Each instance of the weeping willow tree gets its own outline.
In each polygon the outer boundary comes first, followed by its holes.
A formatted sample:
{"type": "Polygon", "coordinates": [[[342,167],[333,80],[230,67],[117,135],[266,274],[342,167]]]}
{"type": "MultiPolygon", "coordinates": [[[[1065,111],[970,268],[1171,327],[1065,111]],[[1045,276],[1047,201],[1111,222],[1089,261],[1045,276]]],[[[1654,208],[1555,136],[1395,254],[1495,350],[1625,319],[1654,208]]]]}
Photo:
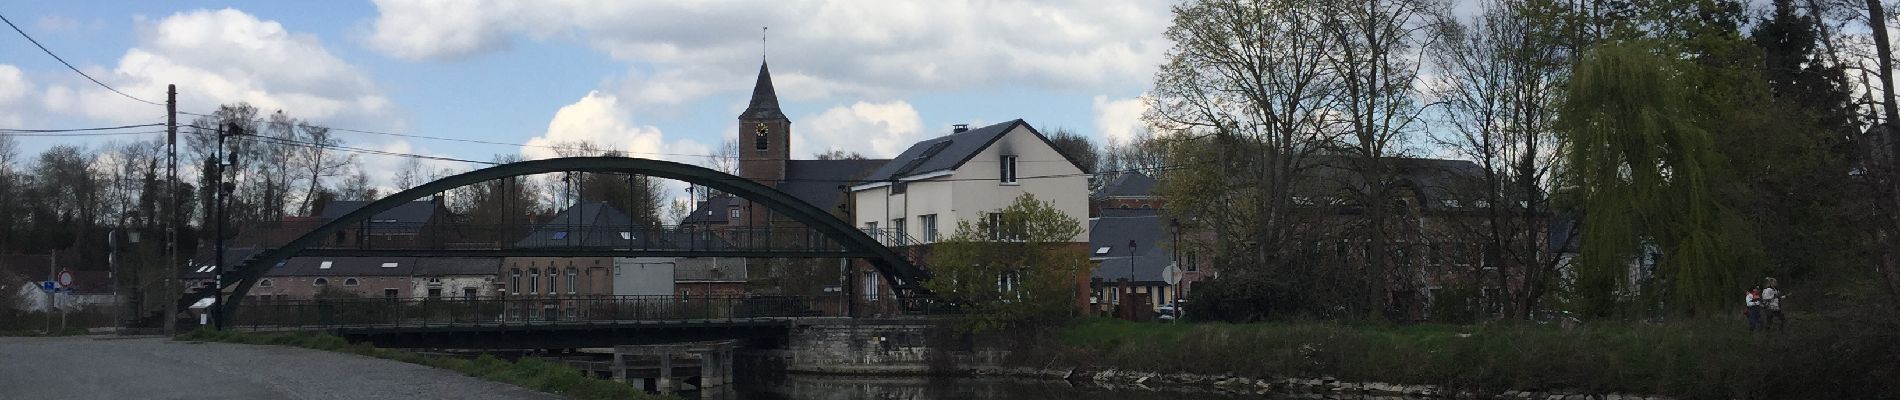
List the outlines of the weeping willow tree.
{"type": "Polygon", "coordinates": [[[1696,69],[1660,54],[1646,41],[1629,41],[1602,45],[1576,67],[1556,126],[1564,136],[1568,166],[1564,177],[1582,217],[1581,253],[1575,264],[1577,275],[1573,289],[1583,312],[1604,317],[1644,296],[1637,295],[1651,288],[1676,311],[1688,314],[1709,313],[1721,308],[1736,292],[1736,272],[1759,262],[1760,249],[1736,230],[1738,222],[1716,195],[1723,160],[1714,146],[1713,127],[1722,127],[1700,92],[1694,86],[1696,69]],[[1659,255],[1653,279],[1646,279],[1632,266],[1652,249],[1659,255]]]}

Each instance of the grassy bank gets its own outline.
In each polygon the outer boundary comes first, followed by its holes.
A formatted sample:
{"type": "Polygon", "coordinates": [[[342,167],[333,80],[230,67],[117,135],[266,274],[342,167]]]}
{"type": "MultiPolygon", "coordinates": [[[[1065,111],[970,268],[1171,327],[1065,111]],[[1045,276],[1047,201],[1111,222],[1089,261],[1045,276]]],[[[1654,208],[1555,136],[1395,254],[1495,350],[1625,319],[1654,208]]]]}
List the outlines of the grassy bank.
{"type": "Polygon", "coordinates": [[[1900,364],[1900,338],[1887,322],[1807,321],[1771,335],[1751,334],[1734,322],[1700,321],[1665,324],[1595,323],[1572,329],[1533,324],[1370,326],[1319,323],[1199,324],[1134,323],[1111,320],[1085,320],[1055,331],[1036,362],[1150,371],[1297,378],[1335,377],[1347,381],[1425,384],[1464,390],[1578,390],[1591,392],[1660,394],[1689,398],[1900,398],[1900,390],[1891,378],[1900,364]]]}
{"type": "Polygon", "coordinates": [[[302,333],[286,334],[253,334],[201,329],[176,336],[178,340],[290,346],[355,354],[416,364],[459,372],[465,375],[560,395],[574,399],[670,399],[675,397],[646,393],[630,385],[591,378],[570,367],[533,358],[524,358],[513,363],[486,354],[474,359],[428,356],[400,350],[379,348],[364,344],[352,344],[339,337],[330,335],[302,333]]]}

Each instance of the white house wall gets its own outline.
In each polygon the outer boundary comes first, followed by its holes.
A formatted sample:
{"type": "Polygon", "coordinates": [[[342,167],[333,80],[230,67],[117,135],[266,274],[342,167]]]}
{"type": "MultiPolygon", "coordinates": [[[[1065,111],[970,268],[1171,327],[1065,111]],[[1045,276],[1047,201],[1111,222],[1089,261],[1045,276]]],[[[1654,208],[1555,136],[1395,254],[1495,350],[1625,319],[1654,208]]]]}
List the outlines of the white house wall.
{"type": "Polygon", "coordinates": [[[856,207],[855,224],[861,228],[874,221],[879,228],[893,228],[892,219],[903,218],[907,235],[920,240],[924,239],[921,215],[938,214],[939,239],[953,235],[960,220],[976,224],[986,214],[1008,206],[1024,193],[1030,193],[1040,200],[1050,202],[1081,224],[1082,232],[1071,241],[1088,242],[1088,177],[1026,127],[1019,126],[1006,134],[949,175],[907,183],[906,194],[890,195],[888,186],[853,192],[856,207]],[[1001,155],[1018,156],[1018,182],[1014,184],[999,183],[1001,155]]]}

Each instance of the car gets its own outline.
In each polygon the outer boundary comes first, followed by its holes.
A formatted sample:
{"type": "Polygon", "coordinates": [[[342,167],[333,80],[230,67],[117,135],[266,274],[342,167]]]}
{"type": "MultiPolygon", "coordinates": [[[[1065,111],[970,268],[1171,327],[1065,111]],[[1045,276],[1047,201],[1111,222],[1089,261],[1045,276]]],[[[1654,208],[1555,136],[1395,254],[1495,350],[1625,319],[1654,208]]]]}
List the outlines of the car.
{"type": "Polygon", "coordinates": [[[1174,304],[1165,304],[1155,309],[1156,319],[1163,322],[1171,322],[1180,318],[1185,310],[1184,306],[1178,306],[1174,304]]]}

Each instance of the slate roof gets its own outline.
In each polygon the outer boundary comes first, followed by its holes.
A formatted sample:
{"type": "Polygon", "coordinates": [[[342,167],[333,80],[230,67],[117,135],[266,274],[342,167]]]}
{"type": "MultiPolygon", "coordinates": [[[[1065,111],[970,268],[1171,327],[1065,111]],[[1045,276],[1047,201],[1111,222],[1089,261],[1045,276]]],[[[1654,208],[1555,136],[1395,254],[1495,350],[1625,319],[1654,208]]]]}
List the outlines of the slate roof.
{"type": "Polygon", "coordinates": [[[589,202],[563,210],[545,223],[539,226],[516,244],[517,247],[528,248],[569,247],[573,246],[590,247],[605,247],[626,243],[627,239],[620,238],[619,233],[638,231],[640,226],[634,223],[630,216],[604,202],[589,202]]]}
{"type": "MultiPolygon", "coordinates": [[[[1413,190],[1421,202],[1420,206],[1427,209],[1440,209],[1453,208],[1453,204],[1469,207],[1473,199],[1459,193],[1481,194],[1484,173],[1482,167],[1470,161],[1420,158],[1395,158],[1387,158],[1388,164],[1398,171],[1396,177],[1403,184],[1413,190]]],[[[1344,190],[1360,190],[1365,187],[1361,175],[1353,171],[1345,157],[1314,156],[1307,161],[1310,165],[1303,175],[1309,179],[1301,184],[1297,192],[1304,196],[1321,197],[1333,196],[1344,190]]]]}
{"type": "Polygon", "coordinates": [[[1137,171],[1121,173],[1102,188],[1101,192],[1104,197],[1154,197],[1153,191],[1158,182],[1147,175],[1137,171]]]}
{"type": "MultiPolygon", "coordinates": [[[[864,181],[889,181],[908,176],[955,169],[961,166],[1001,137],[1019,125],[1028,128],[1030,132],[1053,148],[1055,147],[1048,139],[1020,118],[1009,121],[919,142],[868,175],[864,181]]],[[[1064,153],[1064,158],[1081,170],[1087,170],[1064,153]]]]}
{"type": "MultiPolygon", "coordinates": [[[[828,212],[837,210],[849,186],[859,181],[873,170],[889,162],[887,159],[867,159],[863,160],[786,160],[786,179],[777,184],[776,189],[815,207],[828,212]]],[[[728,222],[726,212],[729,207],[744,200],[729,196],[722,196],[699,202],[698,207],[681,223],[686,224],[723,224],[728,222]]]]}
{"type": "Polygon", "coordinates": [[[762,62],[748,108],[741,113],[739,118],[744,119],[788,120],[780,109],[773,84],[770,77],[768,65],[762,62]]]}
{"type": "Polygon", "coordinates": [[[837,206],[850,185],[891,161],[886,159],[868,159],[864,160],[790,160],[786,162],[786,180],[777,185],[777,189],[825,211],[833,211],[837,206]]]}
{"type": "MultiPolygon", "coordinates": [[[[283,264],[272,269],[266,276],[344,276],[353,277],[376,276],[414,276],[418,258],[412,257],[296,257],[288,260],[283,264]],[[326,262],[330,268],[324,268],[326,262]]],[[[490,275],[496,273],[497,269],[488,271],[490,275]]]]}
{"type": "MultiPolygon", "coordinates": [[[[436,213],[436,204],[432,201],[425,200],[403,204],[378,214],[371,218],[370,230],[372,234],[414,234],[420,232],[423,226],[431,220],[436,213]]],[[[367,205],[370,201],[334,201],[327,204],[319,214],[320,219],[327,222],[343,216],[367,205]]]]}
{"type": "Polygon", "coordinates": [[[725,210],[738,201],[734,196],[721,196],[698,202],[698,207],[683,220],[681,224],[705,224],[709,223],[718,224],[728,223],[725,210]]]}
{"type": "Polygon", "coordinates": [[[1090,220],[1090,245],[1088,250],[1092,260],[1100,261],[1090,276],[1109,283],[1130,276],[1131,268],[1134,282],[1165,282],[1161,272],[1173,262],[1171,250],[1167,249],[1165,223],[1158,210],[1146,209],[1104,209],[1101,216],[1090,220]],[[1129,243],[1133,239],[1137,245],[1134,250],[1134,261],[1131,267],[1129,243]],[[1105,254],[1097,252],[1103,248],[1109,249],[1105,254]]]}
{"type": "Polygon", "coordinates": [[[691,247],[695,249],[712,250],[729,248],[728,243],[710,238],[694,238],[693,233],[674,230],[660,230],[653,227],[634,224],[629,216],[604,202],[590,202],[564,210],[520,240],[514,245],[519,248],[587,247],[598,248],[645,248],[654,249],[691,247]]]}

